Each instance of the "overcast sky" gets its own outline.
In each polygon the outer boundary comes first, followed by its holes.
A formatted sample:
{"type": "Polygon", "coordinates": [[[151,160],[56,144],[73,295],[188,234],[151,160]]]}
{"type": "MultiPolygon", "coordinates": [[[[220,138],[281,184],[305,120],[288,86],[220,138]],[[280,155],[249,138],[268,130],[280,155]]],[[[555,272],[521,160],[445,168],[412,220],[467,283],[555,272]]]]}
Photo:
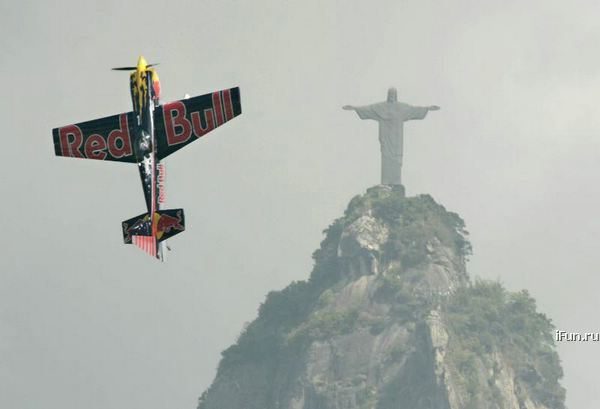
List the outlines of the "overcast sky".
{"type": "MultiPolygon", "coordinates": [[[[600,118],[598,104],[600,85],[600,4],[596,1],[298,1],[190,1],[180,2],[60,1],[0,1],[2,147],[0,157],[2,196],[0,257],[0,408],[195,409],[197,397],[211,384],[221,352],[235,340],[245,322],[252,320],[266,293],[308,276],[324,227],[341,214],[350,198],[379,182],[379,148],[376,125],[340,108],[346,104],[360,105],[384,100],[388,86],[397,86],[399,100],[415,105],[439,105],[443,109],[406,125],[403,178],[409,195],[427,193],[466,220],[475,252],[468,267],[473,276],[498,279],[512,290],[527,288],[560,330],[599,332],[600,202],[600,118]],[[145,210],[137,169],[133,165],[54,157],[51,128],[131,110],[127,74],[109,71],[109,67],[135,64],[140,53],[158,66],[164,101],[235,86],[241,87],[243,115],[167,159],[167,205],[186,208],[186,232],[171,240],[173,250],[163,265],[122,241],[120,222],[145,210]]],[[[569,408],[594,409],[600,407],[600,343],[559,344],[569,408]]]]}

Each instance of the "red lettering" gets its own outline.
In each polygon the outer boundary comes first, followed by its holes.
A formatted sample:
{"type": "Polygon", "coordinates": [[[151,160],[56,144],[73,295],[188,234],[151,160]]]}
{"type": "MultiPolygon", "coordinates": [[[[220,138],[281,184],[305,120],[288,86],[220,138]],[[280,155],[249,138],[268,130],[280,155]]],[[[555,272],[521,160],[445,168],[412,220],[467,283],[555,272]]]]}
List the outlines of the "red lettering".
{"type": "Polygon", "coordinates": [[[215,128],[213,113],[213,109],[206,109],[204,112],[204,116],[206,125],[204,128],[202,125],[200,116],[200,112],[192,112],[191,115],[194,133],[197,138],[201,137],[215,128]]]}
{"type": "Polygon", "coordinates": [[[192,130],[190,121],[186,117],[186,108],[183,102],[179,101],[175,101],[164,105],[163,109],[164,115],[164,124],[167,136],[167,142],[168,146],[184,143],[191,137],[192,130]],[[178,127],[181,132],[176,132],[178,127]]]}
{"type": "Polygon", "coordinates": [[[232,90],[228,89],[223,91],[223,102],[225,114],[225,121],[228,121],[234,118],[233,107],[233,105],[231,95],[231,91],[232,90]]]}
{"type": "Polygon", "coordinates": [[[108,137],[108,150],[111,155],[115,158],[120,158],[126,156],[132,155],[132,150],[129,129],[128,125],[127,114],[121,114],[119,118],[120,128],[115,130],[111,131],[108,137]]]}
{"type": "Polygon", "coordinates": [[[97,134],[93,134],[88,137],[86,141],[84,150],[86,158],[102,160],[106,159],[107,153],[103,151],[106,149],[106,142],[102,136],[97,134]]]}
{"type": "Polygon", "coordinates": [[[81,146],[83,141],[83,137],[81,129],[75,125],[70,125],[59,129],[59,136],[62,156],[68,156],[72,157],[83,158],[83,156],[79,150],[81,146]]]}
{"type": "Polygon", "coordinates": [[[164,164],[160,163],[157,165],[158,169],[158,179],[159,197],[158,199],[159,203],[165,203],[166,199],[165,190],[165,176],[166,172],[164,164]]]}
{"type": "Polygon", "coordinates": [[[212,97],[213,109],[215,113],[217,126],[221,126],[224,122],[223,117],[223,113],[221,103],[221,99],[220,92],[213,92],[212,97]]]}

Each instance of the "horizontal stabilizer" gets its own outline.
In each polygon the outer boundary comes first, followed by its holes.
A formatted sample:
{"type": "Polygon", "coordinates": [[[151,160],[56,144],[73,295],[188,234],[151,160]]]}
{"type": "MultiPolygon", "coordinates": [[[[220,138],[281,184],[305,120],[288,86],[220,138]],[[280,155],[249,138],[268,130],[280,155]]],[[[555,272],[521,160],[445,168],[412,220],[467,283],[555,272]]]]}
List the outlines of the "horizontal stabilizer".
{"type": "Polygon", "coordinates": [[[122,222],[123,237],[125,244],[132,244],[132,236],[152,236],[152,228],[149,217],[148,213],[143,213],[143,214],[122,222]]]}
{"type": "Polygon", "coordinates": [[[157,242],[163,241],[185,230],[185,218],[183,209],[169,209],[167,210],[160,210],[155,213],[155,231],[157,242]]]}
{"type": "Polygon", "coordinates": [[[153,223],[150,222],[150,218],[148,213],[144,213],[128,220],[122,222],[123,238],[125,244],[135,244],[132,237],[137,236],[139,241],[139,237],[151,237],[155,238],[157,243],[165,240],[185,230],[185,219],[183,209],[168,209],[155,212],[153,223]]]}

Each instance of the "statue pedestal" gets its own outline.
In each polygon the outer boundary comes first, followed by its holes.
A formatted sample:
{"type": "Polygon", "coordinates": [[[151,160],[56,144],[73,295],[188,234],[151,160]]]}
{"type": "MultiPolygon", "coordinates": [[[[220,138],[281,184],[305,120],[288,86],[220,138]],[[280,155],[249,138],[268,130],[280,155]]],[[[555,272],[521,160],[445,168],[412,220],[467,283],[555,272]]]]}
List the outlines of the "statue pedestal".
{"type": "Polygon", "coordinates": [[[389,193],[393,192],[400,195],[403,199],[406,195],[405,194],[405,187],[402,185],[396,185],[380,184],[367,189],[367,193],[374,192],[389,193]]]}
{"type": "Polygon", "coordinates": [[[391,188],[393,192],[398,192],[403,198],[406,197],[405,191],[405,187],[402,185],[389,185],[391,188]]]}

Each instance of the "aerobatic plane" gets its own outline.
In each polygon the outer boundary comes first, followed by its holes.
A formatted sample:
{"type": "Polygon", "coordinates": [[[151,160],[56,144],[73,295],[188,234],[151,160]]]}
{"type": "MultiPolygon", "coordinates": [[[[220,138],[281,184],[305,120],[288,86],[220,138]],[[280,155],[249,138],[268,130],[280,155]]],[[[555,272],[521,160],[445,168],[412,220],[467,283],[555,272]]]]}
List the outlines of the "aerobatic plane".
{"type": "Polygon", "coordinates": [[[183,209],[161,209],[164,199],[164,185],[165,167],[161,162],[164,158],[228,121],[241,114],[240,92],[238,87],[223,90],[204,95],[162,104],[160,102],[160,82],[153,64],[148,64],[141,55],[136,67],[119,67],[112,70],[130,71],[130,90],[134,111],[52,129],[56,156],[124,162],[137,164],[143,189],[147,211],[122,223],[123,239],[126,244],[134,244],[156,258],[163,260],[165,240],[185,230],[185,221],[183,209]]]}

